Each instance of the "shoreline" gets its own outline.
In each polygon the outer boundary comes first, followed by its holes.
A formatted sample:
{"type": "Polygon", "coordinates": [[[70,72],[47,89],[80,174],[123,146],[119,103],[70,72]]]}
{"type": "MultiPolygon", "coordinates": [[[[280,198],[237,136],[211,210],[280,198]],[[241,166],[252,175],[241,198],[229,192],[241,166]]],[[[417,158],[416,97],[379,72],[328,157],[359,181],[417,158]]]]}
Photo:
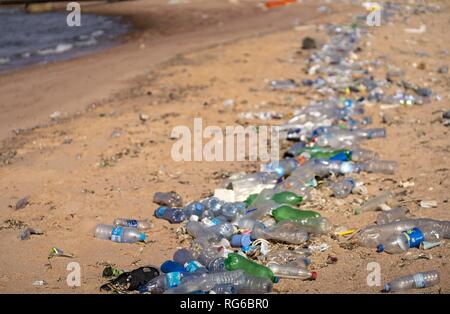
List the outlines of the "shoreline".
{"type": "MultiPolygon", "coordinates": [[[[135,30],[127,34],[125,43],[68,60],[55,62],[45,65],[34,65],[0,75],[0,92],[3,101],[0,105],[0,138],[4,150],[8,145],[4,141],[15,137],[13,130],[29,129],[49,121],[49,117],[53,112],[76,113],[91,105],[105,100],[127,88],[131,88],[130,83],[137,76],[144,75],[154,66],[176,55],[264,33],[282,30],[293,26],[296,17],[303,23],[321,16],[316,11],[318,5],[297,5],[287,10],[283,8],[266,12],[251,4],[230,5],[215,1],[205,2],[177,5],[172,5],[159,7],[154,5],[146,6],[146,0],[136,2],[119,2],[108,4],[90,4],[86,12],[103,15],[120,15],[133,22],[135,30]],[[204,14],[212,20],[206,22],[202,19],[192,22],[193,17],[204,14]],[[160,15],[155,15],[155,9],[160,15]]],[[[335,13],[344,12],[343,7],[335,13]]]]}

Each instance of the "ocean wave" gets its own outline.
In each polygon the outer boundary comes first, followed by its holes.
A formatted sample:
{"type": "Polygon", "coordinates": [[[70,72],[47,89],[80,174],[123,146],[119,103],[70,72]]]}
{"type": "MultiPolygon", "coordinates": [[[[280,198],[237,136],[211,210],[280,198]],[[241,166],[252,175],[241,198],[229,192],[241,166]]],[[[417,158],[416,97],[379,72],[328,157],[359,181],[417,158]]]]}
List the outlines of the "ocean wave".
{"type": "Polygon", "coordinates": [[[9,63],[10,61],[10,59],[8,58],[1,58],[0,56],[0,65],[9,63]]]}
{"type": "Polygon", "coordinates": [[[63,53],[72,49],[73,48],[73,44],[58,44],[55,48],[43,49],[37,51],[37,52],[39,55],[43,55],[58,54],[63,53]]]}

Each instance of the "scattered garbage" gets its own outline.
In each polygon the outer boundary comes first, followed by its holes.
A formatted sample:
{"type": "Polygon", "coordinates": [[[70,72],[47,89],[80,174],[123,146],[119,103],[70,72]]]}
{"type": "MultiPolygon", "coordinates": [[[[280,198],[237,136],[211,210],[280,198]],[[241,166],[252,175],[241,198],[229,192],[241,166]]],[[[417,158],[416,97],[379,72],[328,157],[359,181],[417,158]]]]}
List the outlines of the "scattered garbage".
{"type": "Polygon", "coordinates": [[[49,260],[54,257],[61,257],[74,258],[74,254],[70,253],[64,253],[64,251],[58,248],[54,247],[50,250],[48,257],[49,260]]]}
{"type": "Polygon", "coordinates": [[[425,208],[433,208],[437,207],[438,204],[436,200],[421,200],[420,203],[420,207],[425,208]]]}
{"type": "MultiPolygon", "coordinates": [[[[367,103],[388,109],[425,104],[432,98],[433,91],[426,87],[419,87],[403,80],[404,71],[391,67],[385,79],[377,80],[368,71],[369,62],[359,59],[357,54],[361,49],[361,39],[367,35],[367,27],[363,25],[342,26],[327,24],[325,29],[331,40],[319,48],[314,39],[307,37],[302,42],[302,49],[313,50],[307,61],[306,72],[312,77],[298,82],[293,79],[270,80],[266,82],[273,91],[290,93],[305,88],[320,96],[288,115],[288,120],[277,125],[283,143],[289,145],[282,160],[262,164],[258,172],[233,174],[226,178],[220,187],[214,191],[214,196],[205,197],[183,204],[181,197],[174,192],[156,193],[152,201],[159,205],[153,215],[172,224],[184,224],[176,232],[191,240],[189,247],[177,249],[171,260],[164,261],[159,269],[146,268],[120,274],[111,267],[106,273],[119,276],[103,286],[102,290],[127,291],[136,290],[142,293],[160,294],[189,293],[269,293],[281,278],[313,280],[319,275],[309,267],[311,263],[310,255],[316,256],[328,251],[325,266],[338,263],[327,237],[349,251],[359,246],[390,254],[407,254],[411,251],[436,247],[450,237],[450,222],[424,218],[413,219],[407,216],[408,208],[393,206],[401,194],[387,188],[383,193],[367,200],[355,198],[355,203],[362,205],[354,211],[360,213],[381,209],[375,223],[358,230],[344,226],[335,228],[320,212],[324,200],[317,199],[317,193],[326,181],[337,204],[352,194],[368,195],[368,191],[363,182],[357,182],[362,173],[395,174],[399,164],[393,160],[382,160],[378,153],[364,148],[364,143],[374,139],[384,139],[387,135],[385,128],[369,127],[373,120],[364,113],[367,103]],[[385,86],[396,82],[399,89],[390,95],[385,86]]],[[[127,219],[116,219],[113,225],[98,224],[95,230],[95,238],[132,243],[145,240],[144,230],[151,228],[150,222],[127,219]]],[[[399,278],[385,285],[385,291],[399,291],[411,288],[423,288],[438,283],[439,277],[436,271],[399,278]]],[[[242,118],[280,119],[284,116],[270,112],[241,114],[242,118]]],[[[393,5],[385,5],[382,18],[388,18],[392,12],[393,5]]],[[[224,100],[224,106],[234,106],[234,99],[224,100]]],[[[421,205],[436,207],[437,203],[421,201],[421,205]]],[[[427,30],[422,28],[418,30],[405,29],[411,33],[421,33],[427,30]]],[[[328,13],[331,9],[321,5],[319,12],[328,13]]],[[[424,62],[418,68],[427,68],[424,62]]]]}

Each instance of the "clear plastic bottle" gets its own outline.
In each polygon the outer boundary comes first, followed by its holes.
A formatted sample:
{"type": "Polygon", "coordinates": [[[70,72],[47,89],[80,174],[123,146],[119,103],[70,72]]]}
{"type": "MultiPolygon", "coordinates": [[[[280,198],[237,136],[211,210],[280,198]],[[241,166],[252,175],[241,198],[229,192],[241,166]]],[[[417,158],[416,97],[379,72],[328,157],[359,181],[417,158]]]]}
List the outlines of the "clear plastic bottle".
{"type": "Polygon", "coordinates": [[[222,238],[230,239],[231,237],[235,232],[234,226],[230,223],[229,222],[225,222],[223,223],[217,224],[208,228],[208,230],[212,232],[218,236],[220,238],[224,237],[222,238]]]}
{"type": "Polygon", "coordinates": [[[171,223],[179,223],[183,222],[187,218],[185,213],[184,213],[183,209],[179,208],[173,208],[162,206],[157,209],[156,209],[154,214],[157,218],[164,219],[170,222],[171,223]]]}
{"type": "Polygon", "coordinates": [[[376,211],[379,207],[382,204],[386,202],[390,199],[395,195],[395,193],[391,191],[386,191],[379,195],[370,199],[363,204],[361,208],[356,210],[356,214],[357,213],[372,211],[376,211]]]}
{"type": "Polygon", "coordinates": [[[338,181],[338,182],[333,183],[330,187],[334,196],[338,198],[344,198],[348,196],[352,191],[356,185],[354,180],[351,178],[343,178],[343,179],[338,181]]]}
{"type": "Polygon", "coordinates": [[[394,174],[398,167],[398,163],[396,161],[380,160],[370,160],[372,161],[363,162],[358,164],[358,167],[359,171],[388,174],[394,174]]]}
{"type": "Polygon", "coordinates": [[[232,203],[226,203],[221,207],[220,212],[222,216],[226,217],[229,221],[233,221],[241,217],[245,214],[246,208],[246,204],[243,202],[234,202],[232,203]]]}
{"type": "Polygon", "coordinates": [[[421,228],[413,228],[405,231],[401,233],[396,233],[391,235],[381,244],[377,245],[377,252],[386,252],[392,254],[404,253],[410,248],[418,248],[424,240],[430,243],[438,242],[442,240],[442,235],[438,231],[434,230],[432,226],[428,225],[421,228]]]}
{"type": "Polygon", "coordinates": [[[214,286],[211,290],[211,293],[218,294],[237,294],[236,289],[232,283],[228,283],[226,284],[218,284],[214,286]]]}
{"type": "Polygon", "coordinates": [[[381,225],[395,221],[405,218],[408,211],[408,209],[406,208],[401,207],[397,207],[390,210],[379,213],[376,221],[378,225],[381,225]]]}
{"type": "Polygon", "coordinates": [[[308,233],[302,225],[298,223],[291,221],[282,221],[271,228],[267,228],[261,223],[257,223],[253,228],[251,236],[253,239],[257,239],[262,238],[268,240],[272,240],[294,244],[301,244],[306,242],[309,238],[308,233]]]}
{"type": "Polygon", "coordinates": [[[318,277],[316,272],[312,272],[302,267],[298,267],[290,265],[280,265],[274,262],[269,262],[267,265],[273,272],[277,277],[284,278],[289,278],[307,280],[314,280],[318,277]]]}
{"type": "Polygon", "coordinates": [[[202,203],[205,207],[205,209],[209,214],[209,216],[215,217],[213,216],[218,216],[222,206],[226,203],[216,197],[209,197],[203,200],[202,199],[202,203]]]}
{"type": "Polygon", "coordinates": [[[189,221],[186,225],[186,229],[188,233],[188,234],[197,239],[203,239],[208,241],[213,240],[218,240],[219,238],[218,234],[209,228],[206,227],[206,226],[199,222],[193,221],[189,221]]]}
{"type": "Polygon", "coordinates": [[[269,279],[261,277],[256,277],[245,273],[234,282],[234,286],[238,294],[262,294],[271,292],[273,287],[273,283],[269,279]]]}
{"type": "Polygon", "coordinates": [[[404,291],[412,289],[420,289],[430,287],[436,285],[440,282],[440,277],[438,271],[429,271],[425,272],[419,272],[415,274],[400,277],[384,285],[384,292],[396,291],[395,292],[401,291],[399,292],[404,291]]]}
{"type": "Polygon", "coordinates": [[[113,223],[113,224],[117,226],[121,226],[137,228],[141,230],[146,230],[151,229],[153,225],[149,219],[142,220],[138,220],[125,218],[116,218],[113,223]]]}
{"type": "Polygon", "coordinates": [[[95,228],[94,235],[95,237],[100,239],[109,240],[120,243],[133,243],[141,241],[145,241],[146,237],[144,233],[139,232],[138,229],[134,228],[102,224],[98,224],[95,228]]]}
{"type": "Polygon", "coordinates": [[[207,271],[206,268],[197,261],[195,259],[191,251],[187,249],[183,248],[176,251],[173,256],[173,261],[182,265],[183,265],[185,270],[189,272],[203,272],[203,273],[207,271]]]}
{"type": "Polygon", "coordinates": [[[205,207],[203,203],[195,201],[193,201],[183,208],[183,210],[186,216],[189,217],[193,215],[200,217],[202,217],[203,214],[205,210],[205,207]]]}
{"type": "Polygon", "coordinates": [[[276,162],[272,162],[265,164],[261,166],[261,171],[268,172],[272,172],[277,173],[279,177],[283,177],[289,175],[299,166],[299,162],[296,159],[290,158],[286,159],[283,159],[276,162]]]}
{"type": "Polygon", "coordinates": [[[225,262],[225,257],[217,257],[213,259],[209,261],[210,262],[206,265],[209,272],[211,273],[215,272],[219,272],[226,271],[225,265],[224,260],[225,262]]]}
{"type": "Polygon", "coordinates": [[[229,284],[235,282],[239,277],[243,275],[244,271],[242,270],[237,270],[233,271],[217,272],[215,273],[203,274],[199,276],[193,277],[184,278],[181,284],[173,288],[166,290],[164,294],[184,294],[196,291],[208,291],[212,289],[219,284],[229,284]]]}
{"type": "Polygon", "coordinates": [[[183,205],[181,196],[176,193],[177,192],[172,191],[170,192],[165,192],[167,193],[161,192],[156,192],[154,195],[153,202],[160,205],[170,207],[182,207],[183,205]]]}
{"type": "Polygon", "coordinates": [[[407,219],[393,222],[381,225],[370,225],[362,229],[355,234],[356,240],[358,244],[365,247],[374,248],[385,241],[393,234],[400,233],[404,231],[412,229],[416,227],[420,229],[429,228],[440,234],[445,239],[450,238],[450,221],[441,221],[425,218],[420,218],[418,219],[407,219]]]}

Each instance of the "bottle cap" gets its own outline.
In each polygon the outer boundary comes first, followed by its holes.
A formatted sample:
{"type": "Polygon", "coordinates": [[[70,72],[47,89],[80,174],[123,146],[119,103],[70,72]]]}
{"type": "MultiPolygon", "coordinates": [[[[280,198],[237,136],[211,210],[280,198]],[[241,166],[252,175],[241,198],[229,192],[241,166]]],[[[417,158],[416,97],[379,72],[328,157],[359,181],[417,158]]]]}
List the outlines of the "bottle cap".
{"type": "Polygon", "coordinates": [[[141,233],[140,236],[140,241],[145,241],[146,239],[146,235],[143,233],[141,233]]]}
{"type": "Polygon", "coordinates": [[[274,284],[275,283],[278,283],[280,280],[280,278],[275,276],[273,279],[274,284]]]}
{"type": "Polygon", "coordinates": [[[391,291],[391,287],[390,284],[385,284],[384,286],[384,290],[382,291],[386,292],[390,292],[391,291]]]}
{"type": "Polygon", "coordinates": [[[199,216],[195,215],[191,215],[189,218],[190,221],[199,221],[199,216]]]}
{"type": "Polygon", "coordinates": [[[232,236],[231,241],[231,246],[234,247],[249,247],[252,242],[249,234],[236,234],[232,236]]]}
{"type": "Polygon", "coordinates": [[[313,272],[315,271],[311,272],[311,278],[312,280],[316,280],[317,276],[317,272],[313,272]]]}
{"type": "Polygon", "coordinates": [[[155,210],[155,211],[154,215],[158,218],[162,217],[163,216],[165,211],[166,211],[167,207],[163,206],[160,207],[155,210]]]}
{"type": "Polygon", "coordinates": [[[384,251],[384,246],[385,245],[381,244],[377,246],[377,252],[380,253],[384,251]]]}

